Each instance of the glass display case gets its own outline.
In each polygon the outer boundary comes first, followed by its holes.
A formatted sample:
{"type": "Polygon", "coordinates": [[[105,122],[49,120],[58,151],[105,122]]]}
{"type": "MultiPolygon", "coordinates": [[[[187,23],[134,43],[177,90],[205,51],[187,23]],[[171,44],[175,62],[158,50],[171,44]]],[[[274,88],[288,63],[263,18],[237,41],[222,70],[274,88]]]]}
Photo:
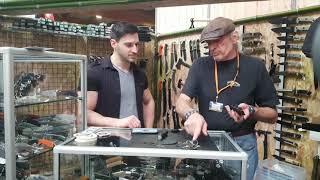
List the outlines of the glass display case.
{"type": "Polygon", "coordinates": [[[225,131],[209,131],[209,136],[200,136],[197,141],[192,141],[192,137],[181,130],[157,129],[129,129],[103,128],[91,127],[82,132],[75,134],[74,137],[59,145],[54,148],[54,179],[77,179],[85,177],[89,179],[175,179],[203,179],[212,180],[245,179],[246,175],[247,159],[247,155],[225,131]],[[74,164],[73,160],[81,157],[85,160],[83,166],[68,172],[66,171],[68,164],[74,164]]]}
{"type": "Polygon", "coordinates": [[[35,47],[29,48],[22,48],[0,47],[0,71],[1,75],[0,82],[0,179],[53,179],[53,147],[72,137],[75,132],[84,130],[86,125],[86,69],[87,67],[86,56],[80,55],[61,53],[48,51],[44,48],[35,47]]]}

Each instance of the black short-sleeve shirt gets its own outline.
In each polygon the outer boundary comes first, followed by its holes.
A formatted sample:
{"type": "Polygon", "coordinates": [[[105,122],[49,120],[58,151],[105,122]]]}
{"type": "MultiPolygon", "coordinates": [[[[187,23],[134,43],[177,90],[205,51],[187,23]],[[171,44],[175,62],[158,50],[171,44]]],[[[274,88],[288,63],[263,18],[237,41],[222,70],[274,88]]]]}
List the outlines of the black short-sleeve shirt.
{"type": "MultiPolygon", "coordinates": [[[[215,64],[212,57],[203,57],[194,62],[189,72],[188,77],[184,85],[182,92],[192,98],[197,97],[199,101],[199,110],[207,122],[209,130],[224,130],[230,132],[234,132],[240,130],[253,130],[257,120],[252,119],[244,121],[241,123],[237,123],[230,117],[225,109],[221,112],[209,111],[209,102],[211,101],[215,102],[216,90],[214,68],[215,64]]],[[[240,54],[240,69],[239,74],[236,80],[240,85],[239,87],[235,87],[229,88],[221,92],[218,97],[218,102],[222,103],[225,105],[237,105],[241,103],[244,103],[252,105],[257,105],[261,107],[268,107],[275,108],[279,103],[274,86],[262,61],[253,57],[247,56],[240,54]]],[[[227,85],[227,82],[234,79],[236,72],[237,63],[236,59],[220,62],[217,63],[219,85],[219,89],[227,85]]]]}
{"type": "MultiPolygon", "coordinates": [[[[106,57],[103,61],[90,64],[88,68],[87,79],[87,91],[98,91],[98,100],[94,111],[104,116],[108,117],[119,118],[120,110],[121,95],[120,86],[120,81],[118,72],[113,66],[109,57],[106,57]]],[[[136,97],[138,117],[141,122],[142,127],[144,127],[143,110],[143,96],[144,90],[148,88],[148,83],[147,78],[144,72],[132,63],[131,67],[133,71],[134,79],[135,83],[136,97]]]]}

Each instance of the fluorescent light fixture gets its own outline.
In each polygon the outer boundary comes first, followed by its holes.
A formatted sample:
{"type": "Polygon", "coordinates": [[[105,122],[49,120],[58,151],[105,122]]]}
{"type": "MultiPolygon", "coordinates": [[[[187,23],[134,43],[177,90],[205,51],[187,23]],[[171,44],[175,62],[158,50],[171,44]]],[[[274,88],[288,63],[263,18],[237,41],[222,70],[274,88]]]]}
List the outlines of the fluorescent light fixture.
{"type": "Polygon", "coordinates": [[[102,16],[100,15],[96,15],[97,20],[98,19],[102,19],[102,16]]]}

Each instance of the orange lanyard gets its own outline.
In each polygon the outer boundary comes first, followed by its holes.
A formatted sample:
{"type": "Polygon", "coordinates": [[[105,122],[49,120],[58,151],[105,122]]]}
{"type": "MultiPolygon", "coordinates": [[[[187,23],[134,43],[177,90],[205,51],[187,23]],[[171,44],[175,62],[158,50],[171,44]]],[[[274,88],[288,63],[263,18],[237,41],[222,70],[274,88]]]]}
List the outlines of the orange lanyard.
{"type": "Polygon", "coordinates": [[[230,88],[235,86],[236,82],[236,79],[239,73],[240,66],[239,63],[239,53],[237,53],[237,69],[236,74],[233,80],[229,82],[228,83],[227,85],[219,90],[218,72],[217,62],[215,60],[215,77],[216,93],[216,102],[218,101],[218,97],[220,93],[230,87],[230,88]]]}

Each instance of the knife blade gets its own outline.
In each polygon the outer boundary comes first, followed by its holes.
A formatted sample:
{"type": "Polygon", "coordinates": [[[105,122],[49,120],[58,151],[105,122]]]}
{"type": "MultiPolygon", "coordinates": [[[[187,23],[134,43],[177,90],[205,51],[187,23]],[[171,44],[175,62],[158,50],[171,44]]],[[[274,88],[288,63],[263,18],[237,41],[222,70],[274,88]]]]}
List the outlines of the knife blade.
{"type": "Polygon", "coordinates": [[[288,145],[294,147],[298,147],[298,144],[289,140],[282,138],[278,137],[274,137],[274,139],[286,145],[288,145]]]}
{"type": "Polygon", "coordinates": [[[299,134],[286,131],[274,130],[274,131],[284,137],[290,138],[293,139],[299,140],[303,137],[301,136],[303,135],[299,134]]]}

